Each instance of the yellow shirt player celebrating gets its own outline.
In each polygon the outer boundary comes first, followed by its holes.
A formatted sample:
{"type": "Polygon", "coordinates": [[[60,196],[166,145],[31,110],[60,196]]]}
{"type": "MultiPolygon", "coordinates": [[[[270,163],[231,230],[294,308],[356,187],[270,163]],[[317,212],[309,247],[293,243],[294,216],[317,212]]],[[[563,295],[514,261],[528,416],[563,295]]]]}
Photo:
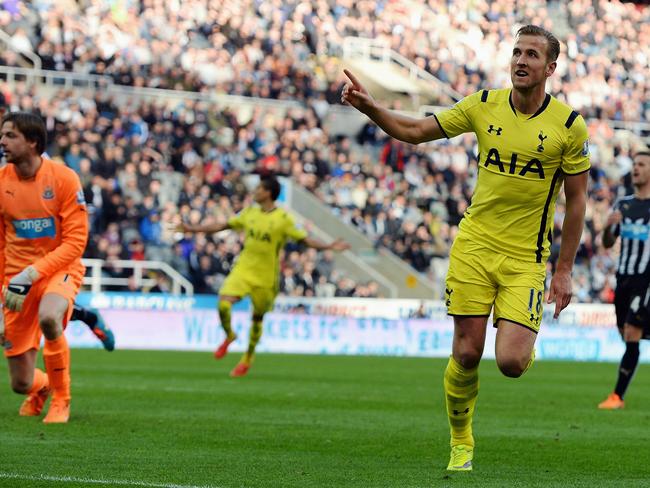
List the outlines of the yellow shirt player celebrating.
{"type": "Polygon", "coordinates": [[[308,246],[320,250],[330,249],[336,251],[348,250],[350,245],[339,239],[327,244],[308,236],[305,231],[297,228],[291,215],[285,210],[275,206],[275,202],[281,191],[280,182],[273,176],[264,176],[255,190],[254,199],[257,205],[246,208],[223,224],[203,225],[193,225],[183,224],[182,230],[186,232],[199,232],[214,233],[227,229],[243,231],[245,235],[244,245],[233,269],[224,282],[219,292],[218,312],[226,337],[214,354],[217,359],[223,358],[227,352],[228,347],[237,337],[231,327],[231,313],[232,305],[246,296],[250,296],[253,307],[253,317],[248,349],[234,369],[229,374],[233,377],[244,376],[248,371],[252,362],[255,348],[261,337],[264,314],[272,309],[278,290],[280,259],[280,253],[288,239],[301,242],[308,246]]]}
{"type": "Polygon", "coordinates": [[[510,64],[512,89],[483,90],[467,97],[446,111],[425,119],[414,119],[397,114],[379,106],[352,74],[346,71],[350,81],[343,89],[342,102],[353,106],[368,116],[393,138],[414,144],[474,131],[479,143],[478,178],[473,197],[460,225],[458,235],[452,247],[446,283],[446,302],[449,314],[454,317],[454,336],[451,356],[444,375],[444,387],[451,434],[451,456],[447,470],[468,471],[472,469],[474,442],[471,425],[478,392],[478,367],[484,346],[488,316],[492,312],[496,328],[496,361],[501,372],[508,377],[520,377],[534,361],[534,346],[542,312],[546,263],[551,242],[556,197],[563,183],[566,197],[566,213],[563,224],[560,254],[550,286],[548,304],[555,300],[555,317],[569,304],[571,297],[571,273],[583,226],[589,168],[588,137],[585,122],[578,113],[545,92],[545,82],[554,72],[561,45],[553,34],[537,26],[526,25],[517,32],[510,64]]]}

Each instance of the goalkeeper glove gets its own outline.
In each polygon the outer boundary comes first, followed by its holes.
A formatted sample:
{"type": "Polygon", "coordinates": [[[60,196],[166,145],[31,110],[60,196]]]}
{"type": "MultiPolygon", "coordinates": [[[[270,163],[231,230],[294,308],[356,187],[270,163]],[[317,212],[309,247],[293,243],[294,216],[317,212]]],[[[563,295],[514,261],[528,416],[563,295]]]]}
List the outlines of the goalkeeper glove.
{"type": "Polygon", "coordinates": [[[13,277],[9,282],[5,291],[5,306],[10,310],[15,311],[19,311],[22,309],[23,303],[34,281],[38,280],[39,274],[33,266],[29,266],[21,272],[13,277]]]}

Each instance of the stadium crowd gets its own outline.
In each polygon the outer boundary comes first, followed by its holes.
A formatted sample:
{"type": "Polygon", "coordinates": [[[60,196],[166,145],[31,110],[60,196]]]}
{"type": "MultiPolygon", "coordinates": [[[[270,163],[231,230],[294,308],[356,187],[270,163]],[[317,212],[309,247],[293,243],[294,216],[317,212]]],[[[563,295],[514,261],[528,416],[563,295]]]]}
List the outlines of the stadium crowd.
{"type": "MultiPolygon", "coordinates": [[[[331,102],[335,102],[341,74],[328,57],[340,55],[346,35],[378,39],[431,73],[465,96],[484,87],[506,86],[509,82],[507,67],[516,26],[525,21],[556,30],[565,45],[550,90],[585,115],[630,121],[650,120],[650,41],[650,7],[607,0],[579,0],[565,3],[536,0],[458,1],[435,0],[406,2],[391,0],[276,0],[272,1],[242,0],[228,2],[144,0],[115,2],[56,0],[29,2],[13,0],[4,2],[0,17],[0,27],[13,36],[14,47],[37,52],[45,69],[107,75],[120,84],[197,91],[215,90],[231,94],[303,101],[323,95],[331,102]]],[[[2,55],[5,64],[16,64],[16,58],[8,50],[2,55]]]]}
{"type": "MultiPolygon", "coordinates": [[[[170,233],[168,224],[183,220],[225,219],[248,203],[246,180],[251,173],[273,172],[290,176],[316,194],[347,222],[355,225],[377,243],[411,263],[415,269],[440,281],[444,275],[449,248],[471,195],[476,169],[474,140],[468,136],[434,145],[410,146],[389,139],[370,124],[351,137],[334,137],[328,133],[322,104],[338,102],[339,71],[328,55],[339,53],[344,35],[380,38],[464,95],[483,87],[508,85],[506,64],[512,44],[512,25],[524,19],[553,29],[551,9],[563,9],[563,5],[521,1],[413,3],[407,12],[401,1],[240,1],[217,7],[203,1],[145,0],[141,2],[41,2],[4,1],[0,16],[0,26],[13,35],[13,43],[40,54],[44,68],[107,75],[119,84],[198,91],[212,89],[233,94],[304,101],[304,107],[290,110],[281,116],[257,109],[245,123],[234,112],[191,101],[176,105],[160,101],[125,107],[101,94],[70,97],[64,90],[47,99],[27,90],[3,91],[10,109],[37,110],[46,118],[51,144],[47,151],[80,173],[92,211],[93,227],[88,257],[164,260],[190,278],[199,292],[218,289],[240,247],[235,234],[190,239],[170,233]]],[[[580,0],[569,4],[566,14],[569,30],[559,73],[552,80],[551,91],[594,119],[589,124],[593,168],[586,227],[574,277],[579,301],[612,301],[614,254],[601,247],[599,233],[613,199],[629,190],[619,181],[630,170],[633,142],[597,119],[650,120],[648,21],[650,9],[614,2],[580,0]]],[[[282,292],[297,295],[377,296],[377,283],[358,284],[335,271],[328,254],[300,253],[290,245],[281,275],[282,292]]],[[[561,202],[556,215],[555,255],[558,249],[563,209],[561,202]]],[[[10,65],[19,63],[10,50],[2,52],[0,62],[10,65]]],[[[170,286],[161,277],[159,289],[170,286]]],[[[115,275],[123,276],[126,271],[115,268],[115,275]]]]}
{"type": "MultiPolygon", "coordinates": [[[[170,232],[171,224],[182,218],[195,223],[207,219],[225,219],[251,201],[245,179],[254,173],[274,173],[289,176],[314,193],[346,222],[355,225],[371,239],[412,264],[415,269],[437,280],[443,279],[449,249],[469,200],[476,174],[475,145],[471,135],[439,144],[412,146],[399,143],[365,126],[355,138],[330,136],[312,108],[291,109],[283,117],[258,110],[249,122],[240,125],[232,111],[212,112],[206,103],[152,102],[120,107],[107,96],[70,97],[64,90],[44,99],[34,94],[5,92],[10,109],[37,109],[45,117],[51,143],[47,152],[79,172],[92,214],[92,236],[86,257],[164,260],[192,280],[198,291],[217,290],[240,248],[239,238],[234,233],[190,240],[170,232]]],[[[594,158],[586,228],[578,257],[576,281],[580,301],[610,301],[613,284],[614,255],[601,246],[599,234],[612,200],[630,190],[619,182],[630,170],[630,141],[605,133],[597,121],[590,126],[594,158]],[[599,155],[610,152],[615,156],[605,165],[599,155]]],[[[282,292],[295,295],[342,296],[376,296],[376,283],[358,284],[335,271],[330,255],[310,250],[301,254],[295,246],[289,246],[281,276],[282,292]]],[[[563,204],[557,210],[555,250],[559,248],[563,204]]],[[[125,270],[115,269],[115,276],[124,276],[125,270]]]]}
{"type": "MultiPolygon", "coordinates": [[[[19,90],[10,91],[4,86],[0,91],[10,110],[35,110],[44,117],[48,131],[48,154],[72,168],[80,175],[91,217],[91,236],[85,257],[106,259],[109,263],[122,259],[165,261],[192,281],[196,292],[214,292],[219,288],[241,248],[240,237],[232,231],[212,236],[199,235],[194,238],[176,234],[172,229],[181,219],[191,222],[227,219],[244,206],[252,203],[250,185],[246,180],[256,168],[257,157],[251,148],[240,153],[236,148],[257,147],[254,138],[246,139],[246,127],[240,127],[237,145],[221,145],[223,133],[209,128],[229,129],[237,125],[228,112],[213,118],[206,104],[167,106],[144,102],[137,106],[120,107],[109,98],[101,95],[73,96],[62,90],[47,98],[19,90]]],[[[314,249],[303,251],[299,245],[287,244],[280,282],[281,291],[287,295],[308,296],[377,296],[377,283],[357,283],[334,268],[332,252],[317,253],[314,249]]],[[[108,270],[112,277],[130,278],[130,271],[114,265],[108,270]]],[[[170,284],[160,276],[154,291],[168,291],[170,284]]],[[[137,291],[135,279],[130,279],[128,288],[137,291]]]]}

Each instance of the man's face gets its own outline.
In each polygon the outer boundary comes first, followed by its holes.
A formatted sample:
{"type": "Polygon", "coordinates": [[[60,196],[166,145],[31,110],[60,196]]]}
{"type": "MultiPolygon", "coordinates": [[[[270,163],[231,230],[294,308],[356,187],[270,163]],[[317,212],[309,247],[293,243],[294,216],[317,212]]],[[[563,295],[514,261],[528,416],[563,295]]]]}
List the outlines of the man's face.
{"type": "Polygon", "coordinates": [[[0,145],[5,155],[7,162],[12,163],[17,163],[27,159],[35,152],[36,142],[27,141],[22,133],[15,128],[13,122],[4,122],[0,131],[0,145]]]}
{"type": "Polygon", "coordinates": [[[632,182],[634,186],[642,186],[646,184],[650,181],[650,156],[640,155],[634,158],[632,173],[632,182]]]}
{"type": "Polygon", "coordinates": [[[556,67],[556,61],[548,62],[547,56],[548,42],[544,36],[522,35],[517,37],[513,50],[510,64],[513,87],[519,89],[527,89],[532,88],[540,84],[544,84],[546,80],[554,71],[556,67]]]}
{"type": "Polygon", "coordinates": [[[270,191],[266,189],[264,185],[261,183],[255,188],[253,198],[254,196],[254,201],[259,204],[271,198],[270,191]]]}

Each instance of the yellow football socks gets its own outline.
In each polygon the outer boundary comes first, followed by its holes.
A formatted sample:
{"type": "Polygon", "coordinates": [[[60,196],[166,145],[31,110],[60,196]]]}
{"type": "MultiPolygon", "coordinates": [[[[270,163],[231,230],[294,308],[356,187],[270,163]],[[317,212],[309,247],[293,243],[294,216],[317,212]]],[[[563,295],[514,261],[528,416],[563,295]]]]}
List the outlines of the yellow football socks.
{"type": "Polygon", "coordinates": [[[475,442],[472,433],[472,420],[479,389],[478,367],[471,369],[465,369],[451,356],[444,374],[444,386],[447,410],[451,433],[451,446],[463,445],[473,447],[475,442]]]}
{"type": "Polygon", "coordinates": [[[246,354],[250,360],[253,356],[256,347],[262,335],[263,328],[263,324],[262,320],[254,317],[253,320],[250,332],[249,344],[248,349],[246,354]]]}
{"type": "Polygon", "coordinates": [[[218,306],[218,311],[222,327],[228,339],[232,339],[236,336],[232,330],[231,321],[232,302],[231,304],[229,301],[224,300],[220,300],[218,306]]]}

